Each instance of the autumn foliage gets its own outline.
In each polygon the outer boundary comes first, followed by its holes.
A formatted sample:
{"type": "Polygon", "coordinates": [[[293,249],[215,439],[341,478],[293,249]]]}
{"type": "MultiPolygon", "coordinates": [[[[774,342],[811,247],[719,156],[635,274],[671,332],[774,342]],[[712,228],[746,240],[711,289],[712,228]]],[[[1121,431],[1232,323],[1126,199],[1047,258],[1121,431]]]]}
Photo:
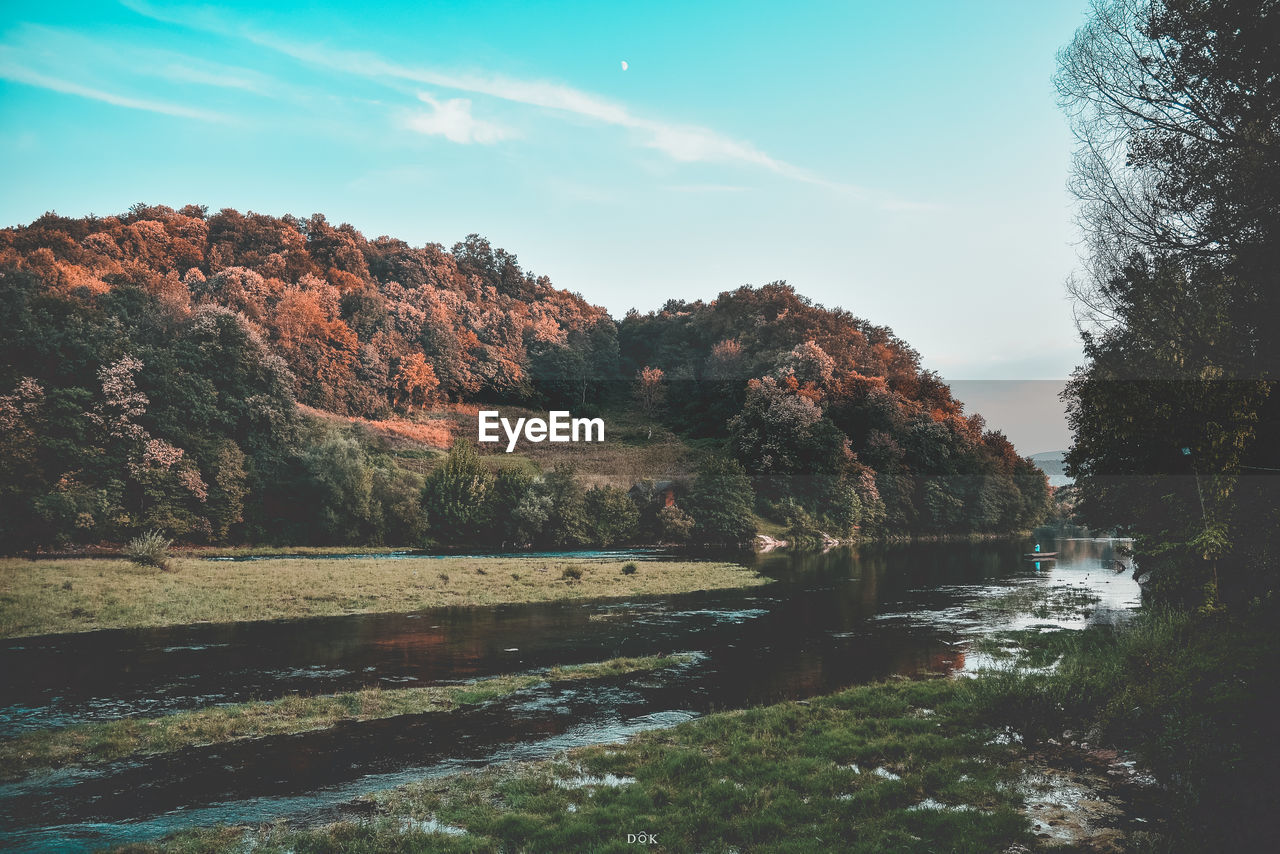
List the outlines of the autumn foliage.
{"type": "Polygon", "coordinates": [[[636,400],[665,400],[664,415],[672,426],[691,435],[727,440],[728,449],[751,477],[758,513],[790,525],[800,508],[824,530],[840,538],[853,531],[939,533],[1020,530],[1038,522],[1047,510],[1048,491],[1043,474],[997,431],[988,431],[981,415],[967,415],[942,378],[921,368],[919,355],[885,327],[873,325],[843,310],[816,305],[781,282],[722,293],[713,302],[671,300],[658,312],[628,314],[618,326],[624,365],[637,368],[636,400]]]}
{"type": "Polygon", "coordinates": [[[449,250],[433,243],[419,248],[385,236],[371,241],[349,225],[331,225],[319,214],[306,219],[223,210],[213,215],[194,205],[180,209],[140,205],[117,217],[71,219],[49,214],[26,227],[0,230],[0,269],[34,273],[45,293],[82,301],[121,287],[138,287],[178,316],[211,304],[232,310],[286,362],[298,401],[331,411],[370,418],[410,412],[438,399],[537,399],[539,391],[530,362],[567,348],[572,336],[588,333],[606,316],[603,310],[522,270],[515,257],[474,235],[449,250]]]}
{"type": "Polygon", "coordinates": [[[150,529],[184,541],[459,542],[494,534],[482,520],[456,521],[460,498],[441,486],[431,454],[404,457],[404,443],[443,449],[453,443],[456,425],[440,409],[473,412],[475,403],[613,411],[648,423],[647,442],[659,424],[742,467],[729,510],[705,489],[668,512],[665,527],[646,506],[634,518],[618,491],[583,492],[567,471],[498,477],[493,488],[524,515],[498,539],[509,545],[615,543],[665,530],[675,539],[749,536],[752,512],[793,525],[798,518],[841,537],[854,532],[1012,530],[1035,520],[1048,500],[1043,477],[977,415],[967,415],[939,377],[921,369],[918,355],[888,329],[810,302],[782,283],[727,292],[710,302],[671,301],[659,311],[614,320],[600,308],[522,269],[514,256],[474,235],[448,249],[365,235],[325,219],[138,205],[120,216],[68,218],[49,213],[29,225],[0,232],[0,547],[126,539],[150,529]]]}

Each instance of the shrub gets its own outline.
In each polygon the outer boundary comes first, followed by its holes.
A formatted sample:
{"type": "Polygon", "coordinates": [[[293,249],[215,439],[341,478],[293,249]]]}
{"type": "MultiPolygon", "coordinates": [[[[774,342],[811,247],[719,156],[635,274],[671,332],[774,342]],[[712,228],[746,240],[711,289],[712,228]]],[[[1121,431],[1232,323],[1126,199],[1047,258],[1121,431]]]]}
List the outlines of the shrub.
{"type": "Polygon", "coordinates": [[[634,539],[638,530],[639,512],[625,490],[611,486],[596,486],[586,493],[584,500],[587,536],[591,543],[603,547],[634,539]]]}
{"type": "Polygon", "coordinates": [[[623,575],[632,575],[636,573],[638,568],[635,562],[629,562],[624,564],[621,571],[623,575]]]}
{"type": "Polygon", "coordinates": [[[702,461],[687,500],[689,511],[696,522],[694,529],[695,538],[705,543],[738,545],[748,542],[755,536],[756,528],[752,510],[755,498],[751,483],[741,465],[732,459],[710,456],[702,461]]]}
{"type": "Polygon", "coordinates": [[[564,567],[562,571],[562,578],[570,581],[582,579],[583,572],[582,568],[575,564],[571,564],[564,567]]]}
{"type": "Polygon", "coordinates": [[[786,526],[786,535],[792,547],[800,550],[820,548],[824,542],[824,535],[817,522],[802,506],[790,499],[786,499],[780,506],[780,514],[786,526]]]}
{"type": "Polygon", "coordinates": [[[544,538],[548,545],[559,547],[574,547],[586,544],[589,540],[587,531],[588,523],[585,507],[585,494],[573,465],[558,464],[543,476],[542,488],[551,501],[543,533],[544,538]]]}
{"type": "Polygon", "coordinates": [[[490,527],[488,496],[494,485],[494,477],[481,462],[475,446],[467,440],[459,439],[453,445],[444,462],[426,477],[421,493],[423,506],[427,513],[430,535],[439,542],[451,545],[476,542],[482,542],[490,527]]]}
{"type": "Polygon", "coordinates": [[[657,529],[660,542],[681,544],[686,543],[691,537],[695,524],[695,520],[675,504],[661,508],[657,515],[657,529]]]}
{"type": "Polygon", "coordinates": [[[153,566],[165,571],[169,570],[168,551],[173,542],[157,530],[152,530],[134,538],[127,543],[124,550],[124,556],[133,563],[140,566],[153,566]]]}

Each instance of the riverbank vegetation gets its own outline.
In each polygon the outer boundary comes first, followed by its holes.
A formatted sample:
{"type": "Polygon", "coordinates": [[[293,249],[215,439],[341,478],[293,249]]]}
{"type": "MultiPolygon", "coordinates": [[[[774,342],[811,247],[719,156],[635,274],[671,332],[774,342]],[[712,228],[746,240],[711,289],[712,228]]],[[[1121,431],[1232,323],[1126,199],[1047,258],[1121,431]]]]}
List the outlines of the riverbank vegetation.
{"type": "Polygon", "coordinates": [[[214,623],[367,613],[406,612],[432,607],[666,594],[764,584],[768,580],[743,566],[717,561],[641,561],[636,572],[624,573],[625,560],[553,559],[514,556],[503,558],[276,558],[248,561],[215,561],[186,557],[170,558],[171,571],[140,567],[119,559],[0,559],[0,637],[209,622],[214,623]]]}
{"type": "Polygon", "coordinates": [[[1193,4],[1166,0],[1097,0],[1088,20],[1061,55],[1057,86],[1080,143],[1072,175],[1089,252],[1087,273],[1072,284],[1087,359],[1065,392],[1074,441],[1066,456],[1067,473],[1076,478],[1073,514],[1088,525],[1132,534],[1135,571],[1143,576],[1144,612],[1132,629],[1058,641],[1062,661],[1054,675],[1017,674],[981,683],[1000,707],[1030,732],[1091,725],[1099,736],[1142,753],[1175,801],[1178,851],[1270,850],[1279,830],[1274,804],[1280,791],[1274,721],[1277,696],[1276,582],[1280,579],[1280,338],[1273,329],[1280,310],[1280,54],[1275,49],[1280,6],[1248,0],[1193,4]]]}
{"type": "Polygon", "coordinates": [[[16,779],[38,770],[109,761],[129,756],[160,754],[190,747],[330,728],[342,722],[356,722],[445,711],[461,706],[478,704],[545,682],[563,682],[629,674],[673,666],[687,660],[687,656],[656,656],[641,658],[618,658],[602,662],[550,668],[538,674],[508,675],[476,680],[465,684],[391,689],[376,687],[331,695],[313,696],[294,695],[278,699],[222,705],[148,718],[129,718],[32,732],[0,741],[0,779],[16,779]]]}
{"type": "Polygon", "coordinates": [[[1150,599],[1197,608],[1241,608],[1274,595],[1280,567],[1276,559],[1280,538],[1280,339],[1274,328],[1280,309],[1280,89],[1280,58],[1274,49],[1280,8],[1248,0],[1202,4],[1104,0],[1062,55],[1058,84],[1081,142],[1073,178],[1090,247],[1089,274],[1074,287],[1085,336],[1086,362],[1066,390],[1074,442],[1065,459],[1080,496],[1076,513],[1093,526],[1131,531],[1150,599]]]}
{"type": "Polygon", "coordinates": [[[374,818],[311,829],[292,829],[282,825],[260,830],[228,828],[187,831],[160,843],[131,845],[121,851],[214,852],[247,845],[263,852],[343,850],[348,852],[431,851],[631,851],[627,834],[652,833],[656,838],[647,851],[697,851],[702,850],[900,852],[952,851],[987,854],[1034,841],[1029,825],[1018,810],[1016,747],[993,743],[991,730],[971,724],[964,684],[949,680],[890,682],[850,689],[824,698],[711,715],[673,728],[643,733],[623,744],[574,749],[562,760],[506,766],[414,784],[373,796],[374,818]]]}
{"type": "MultiPolygon", "coordinates": [[[[1178,852],[1268,850],[1280,820],[1270,806],[1280,772],[1280,750],[1272,734],[1280,661],[1271,613],[1243,619],[1149,610],[1129,621],[1070,630],[1004,632],[977,645],[998,663],[970,678],[895,680],[852,688],[826,697],[706,716],[674,728],[644,733],[623,744],[579,748],[551,761],[512,764],[417,783],[369,796],[369,817],[321,827],[208,828],[186,831],[160,842],[129,846],[121,850],[203,852],[250,844],[258,851],[490,851],[629,850],[626,833],[655,833],[659,852],[729,847],[754,851],[999,851],[1028,849],[1064,832],[1036,782],[1088,762],[1098,763],[1097,790],[1062,795],[1061,809],[1076,819],[1067,850],[1178,852]],[[1089,798],[1111,802],[1105,827],[1076,816],[1089,798]],[[1143,790],[1144,814],[1125,814],[1135,786],[1143,790]]],[[[1062,606],[1079,612],[1092,602],[1062,606]]]]}
{"type": "Polygon", "coordinates": [[[1275,737],[1275,710],[1280,699],[1280,646],[1274,609],[1234,617],[1149,608],[1122,627],[1098,626],[1079,632],[1013,632],[988,652],[1007,655],[1006,666],[971,681],[977,707],[986,709],[990,719],[1012,726],[1029,743],[1076,740],[1097,747],[1118,747],[1132,751],[1162,789],[1170,827],[1164,845],[1154,850],[1191,851],[1267,851],[1280,831],[1280,818],[1274,810],[1275,793],[1280,791],[1280,744],[1275,737]]]}

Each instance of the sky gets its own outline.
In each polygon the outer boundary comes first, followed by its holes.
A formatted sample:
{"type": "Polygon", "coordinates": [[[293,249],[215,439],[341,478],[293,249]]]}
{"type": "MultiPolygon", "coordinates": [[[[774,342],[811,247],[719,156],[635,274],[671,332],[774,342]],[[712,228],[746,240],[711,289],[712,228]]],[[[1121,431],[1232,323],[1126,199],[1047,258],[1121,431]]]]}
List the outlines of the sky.
{"type": "Polygon", "coordinates": [[[0,16],[0,226],[24,224],[51,210],[70,216],[118,214],[138,202],[325,216],[366,233],[449,246],[474,231],[517,255],[522,265],[620,316],[630,309],[653,310],[670,298],[707,299],[740,285],[785,280],[814,301],[889,327],[921,353],[923,364],[955,383],[957,395],[1028,453],[1065,448],[1069,440],[1056,390],[1082,358],[1063,283],[1080,264],[1074,208],[1066,183],[1073,141],[1051,83],[1057,53],[1084,19],[1088,0],[851,2],[550,3],[235,3],[192,5],[141,2],[58,3],[5,0],[0,16]]]}

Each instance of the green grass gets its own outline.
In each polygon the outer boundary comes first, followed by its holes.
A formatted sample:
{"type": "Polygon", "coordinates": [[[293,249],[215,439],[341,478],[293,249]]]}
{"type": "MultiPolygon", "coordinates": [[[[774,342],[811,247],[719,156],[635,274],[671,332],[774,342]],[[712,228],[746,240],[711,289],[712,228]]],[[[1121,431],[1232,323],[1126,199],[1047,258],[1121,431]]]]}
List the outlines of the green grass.
{"type": "Polygon", "coordinates": [[[1276,711],[1280,706],[1280,644],[1274,610],[1228,618],[1164,610],[1145,610],[1125,627],[1099,626],[1076,632],[1015,632],[1002,638],[1027,650],[1014,657],[1015,666],[971,680],[975,707],[990,720],[1010,724],[1031,743],[1059,737],[1070,729],[1078,740],[1132,750],[1166,788],[1173,818],[1173,851],[1268,850],[1280,832],[1275,802],[1280,789],[1280,749],[1276,734],[1276,711]],[[1052,671],[1035,671],[1049,661],[1058,661],[1052,671]]]}
{"type": "Polygon", "coordinates": [[[971,643],[971,651],[987,655],[1000,662],[1000,667],[1007,668],[1011,667],[1020,674],[1041,670],[1055,666],[1072,646],[1071,632],[1064,630],[1039,631],[1034,630],[1001,631],[977,639],[971,643]]]}
{"type": "Polygon", "coordinates": [[[645,733],[624,744],[582,748],[554,761],[511,765],[414,784],[370,796],[372,818],[307,829],[219,828],[192,830],[153,845],[136,845],[124,850],[205,852],[245,846],[261,852],[541,851],[632,851],[626,833],[657,833],[656,851],[861,852],[1000,852],[1033,843],[1018,784],[1039,767],[1042,741],[1075,729],[1073,738],[1134,751],[1161,782],[1154,795],[1169,802],[1168,833],[1135,833],[1131,841],[1149,851],[1269,851],[1280,828],[1274,804],[1280,785],[1280,751],[1274,734],[1280,671],[1275,612],[1257,613],[1233,619],[1151,609],[1120,627],[1096,626],[1082,631],[1008,632],[997,638],[1015,666],[964,680],[895,681],[853,688],[828,697],[708,716],[671,729],[645,733]],[[992,736],[1010,726],[1030,747],[997,743],[992,736]],[[465,835],[434,834],[432,822],[466,830],[465,835]],[[600,785],[607,774],[619,785],[600,785]]]}
{"type": "Polygon", "coordinates": [[[778,540],[786,540],[788,535],[788,528],[786,525],[767,518],[758,514],[754,514],[754,518],[758,534],[766,535],[778,540]]]}
{"type": "Polygon", "coordinates": [[[971,725],[972,699],[964,682],[935,680],[883,683],[855,688],[807,703],[784,703],[746,711],[715,714],[669,729],[644,733],[623,744],[581,748],[558,760],[505,766],[406,786],[374,795],[375,818],[303,830],[206,829],[182,833],[161,843],[129,846],[128,851],[211,852],[248,844],[257,852],[548,851],[634,852],[625,835],[642,832],[658,835],[649,851],[864,852],[994,852],[1032,841],[1012,787],[1011,748],[988,744],[990,731],[971,725]],[[466,830],[466,835],[427,833],[422,828],[430,820],[466,830]],[[622,785],[599,785],[607,774],[622,785]],[[943,807],[919,808],[927,798],[943,807]]]}
{"type": "Polygon", "coordinates": [[[1014,588],[1000,595],[979,600],[976,607],[987,613],[1011,616],[1028,614],[1039,619],[1071,617],[1087,617],[1102,599],[1093,592],[1063,585],[1045,586],[1038,584],[1026,584],[1014,588]]]}
{"type": "Polygon", "coordinates": [[[625,576],[620,571],[624,561],[566,560],[513,556],[492,558],[390,559],[374,557],[357,559],[279,558],[241,562],[208,561],[185,556],[171,559],[171,572],[135,566],[121,559],[0,559],[0,637],[209,622],[230,622],[365,613],[410,612],[426,608],[677,593],[765,584],[768,580],[752,570],[724,561],[646,561],[643,572],[625,576]],[[576,567],[581,577],[566,578],[563,573],[568,566],[576,567]]]}
{"type": "Polygon", "coordinates": [[[669,667],[686,659],[682,656],[622,658],[596,663],[551,668],[538,675],[509,675],[479,680],[468,684],[397,689],[367,688],[359,691],[319,696],[290,696],[279,699],[217,706],[151,718],[132,718],[38,731],[0,742],[0,779],[15,779],[40,769],[107,761],[131,755],[159,754],[187,747],[329,728],[343,721],[362,721],[448,710],[458,706],[482,703],[542,682],[590,679],[669,667]]]}
{"type": "Polygon", "coordinates": [[[994,640],[1002,644],[1011,666],[988,673],[973,682],[980,704],[1034,742],[1053,736],[1066,729],[1106,728],[1116,735],[1132,733],[1125,720],[1144,704],[1153,711],[1178,692],[1176,683],[1188,677],[1189,669],[1201,670],[1221,663],[1217,654],[1208,661],[1188,661],[1194,618],[1181,612],[1154,611],[1145,613],[1122,630],[1099,626],[1082,631],[1039,632],[1031,630],[1000,633],[994,640]],[[1044,664],[1057,661],[1052,673],[1042,671],[1044,664]]]}

